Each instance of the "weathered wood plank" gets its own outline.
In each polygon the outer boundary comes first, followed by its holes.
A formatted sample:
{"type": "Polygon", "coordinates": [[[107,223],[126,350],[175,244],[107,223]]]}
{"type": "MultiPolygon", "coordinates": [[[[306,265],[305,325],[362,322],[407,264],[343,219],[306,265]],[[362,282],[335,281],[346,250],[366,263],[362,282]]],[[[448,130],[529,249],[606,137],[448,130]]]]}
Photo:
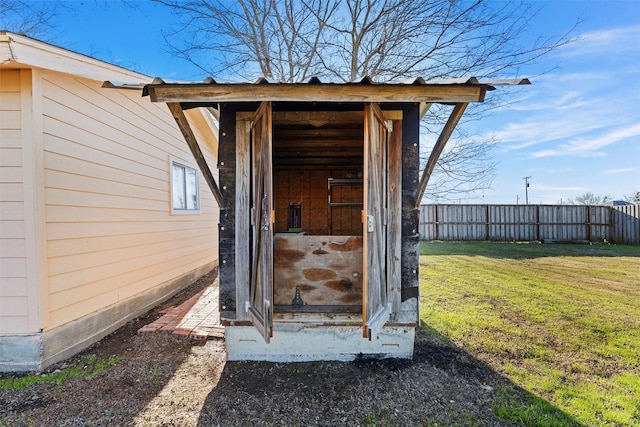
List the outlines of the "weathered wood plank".
{"type": "Polygon", "coordinates": [[[180,105],[175,103],[166,103],[183,135],[210,189],[219,206],[223,206],[222,195],[212,173],[200,148],[196,138],[186,117],[180,105]]]}
{"type": "Polygon", "coordinates": [[[389,299],[391,303],[391,319],[396,320],[399,313],[401,301],[401,272],[402,228],[402,121],[395,119],[392,123],[392,129],[388,137],[388,182],[387,186],[388,198],[388,208],[389,216],[387,228],[387,278],[389,293],[389,299]]]}
{"type": "Polygon", "coordinates": [[[204,84],[160,84],[147,86],[152,102],[239,102],[272,101],[311,102],[428,102],[457,103],[480,102],[484,101],[487,85],[350,85],[322,84],[312,86],[305,84],[216,84],[212,85],[204,84]]]}
{"type": "MultiPolygon", "coordinates": [[[[419,127],[414,124],[420,120],[420,105],[403,105],[402,138],[402,189],[402,260],[401,279],[402,293],[401,297],[402,303],[412,298],[418,299],[419,293],[418,255],[419,251],[419,210],[415,206],[416,192],[420,175],[419,148],[419,127]]],[[[419,313],[417,309],[414,318],[417,323],[419,317],[419,313]]]]}
{"type": "Polygon", "coordinates": [[[236,320],[247,320],[246,304],[249,300],[250,276],[247,266],[250,265],[250,219],[248,214],[250,210],[250,179],[251,159],[249,121],[236,119],[236,157],[235,220],[235,236],[236,246],[235,250],[236,292],[236,320]]]}
{"type": "MultiPolygon", "coordinates": [[[[615,210],[627,209],[632,210],[634,206],[624,207],[556,205],[423,205],[420,209],[420,231],[422,240],[456,240],[527,241],[535,240],[550,241],[598,241],[611,240],[621,243],[618,239],[622,238],[618,233],[618,225],[612,217],[615,210]]],[[[633,214],[622,217],[617,221],[634,221],[633,214]]],[[[633,230],[630,235],[625,233],[626,238],[634,238],[633,230]]]]}
{"type": "MultiPolygon", "coordinates": [[[[360,110],[358,111],[277,111],[273,112],[273,118],[274,124],[282,125],[283,124],[291,125],[296,124],[306,124],[320,125],[329,122],[333,125],[355,124],[362,125],[364,116],[364,112],[360,110]]],[[[403,112],[400,110],[385,110],[384,114],[387,120],[402,120],[403,112]]]]}
{"type": "Polygon", "coordinates": [[[390,309],[388,305],[387,276],[385,267],[386,259],[387,216],[385,211],[387,199],[387,132],[385,118],[378,105],[373,103],[365,105],[364,126],[365,133],[364,146],[364,173],[365,181],[363,199],[364,206],[363,247],[363,256],[366,261],[364,266],[363,301],[363,335],[369,338],[378,333],[390,315],[390,309]]]}
{"type": "Polygon", "coordinates": [[[250,304],[248,308],[249,319],[260,332],[268,344],[272,333],[273,295],[273,226],[272,169],[272,102],[263,102],[253,116],[251,133],[253,148],[253,177],[252,206],[247,214],[251,213],[253,217],[252,226],[252,249],[250,291],[250,304]]]}
{"type": "MultiPolygon", "coordinates": [[[[305,313],[328,314],[329,316],[333,313],[362,313],[362,307],[359,303],[358,305],[304,305],[300,306],[284,305],[276,305],[275,310],[276,314],[283,314],[287,313],[291,314],[300,313],[305,313]]],[[[310,319],[304,319],[308,321],[310,319]]]]}

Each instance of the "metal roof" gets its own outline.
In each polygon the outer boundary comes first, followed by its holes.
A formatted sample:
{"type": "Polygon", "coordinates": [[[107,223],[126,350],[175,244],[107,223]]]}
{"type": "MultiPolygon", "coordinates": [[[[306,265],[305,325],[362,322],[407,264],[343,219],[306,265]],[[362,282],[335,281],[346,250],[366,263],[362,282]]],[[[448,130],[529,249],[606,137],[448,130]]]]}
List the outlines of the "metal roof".
{"type": "Polygon", "coordinates": [[[371,77],[367,76],[357,81],[336,83],[332,82],[323,82],[317,77],[312,77],[306,82],[291,83],[271,82],[264,77],[259,78],[253,82],[219,82],[209,76],[203,81],[175,81],[165,80],[159,77],[154,78],[151,83],[129,83],[105,81],[103,87],[110,88],[142,90],[142,96],[150,96],[149,88],[163,86],[186,87],[207,87],[224,86],[231,89],[236,88],[257,86],[262,88],[266,85],[281,87],[301,87],[315,85],[334,87],[354,88],[359,86],[370,85],[382,87],[425,86],[477,86],[489,91],[494,90],[497,85],[526,85],[531,83],[527,78],[514,79],[499,79],[482,81],[475,77],[469,77],[433,80],[426,80],[422,77],[414,77],[398,81],[376,82],[371,77]]]}
{"type": "Polygon", "coordinates": [[[154,79],[152,83],[143,86],[143,96],[149,96],[153,102],[205,103],[210,102],[248,102],[271,101],[306,102],[415,102],[438,103],[483,102],[486,91],[495,89],[494,84],[511,85],[530,84],[527,79],[504,80],[483,82],[474,77],[454,79],[426,81],[421,77],[395,82],[376,82],[368,76],[358,81],[342,83],[324,83],[315,76],[305,83],[273,83],[262,77],[254,82],[228,83],[220,83],[209,77],[202,82],[167,82],[159,78],[154,79]]]}
{"type": "Polygon", "coordinates": [[[418,206],[436,161],[464,112],[469,102],[483,102],[486,90],[494,90],[496,85],[521,85],[530,84],[529,79],[516,79],[485,81],[481,82],[476,77],[430,81],[426,81],[421,77],[395,82],[376,83],[368,76],[356,82],[340,83],[323,83],[315,76],[306,83],[270,83],[266,78],[261,78],[252,83],[219,83],[210,77],[203,82],[167,82],[159,78],[154,79],[151,84],[115,84],[111,82],[104,82],[103,87],[138,89],[142,88],[143,96],[149,96],[152,102],[166,102],[205,176],[216,199],[220,204],[222,196],[213,176],[201,153],[197,140],[183,111],[193,107],[213,107],[225,102],[257,102],[264,101],[353,103],[370,102],[416,102],[420,104],[421,115],[427,110],[422,107],[436,103],[455,105],[432,151],[421,177],[416,200],[416,207],[418,206]]]}

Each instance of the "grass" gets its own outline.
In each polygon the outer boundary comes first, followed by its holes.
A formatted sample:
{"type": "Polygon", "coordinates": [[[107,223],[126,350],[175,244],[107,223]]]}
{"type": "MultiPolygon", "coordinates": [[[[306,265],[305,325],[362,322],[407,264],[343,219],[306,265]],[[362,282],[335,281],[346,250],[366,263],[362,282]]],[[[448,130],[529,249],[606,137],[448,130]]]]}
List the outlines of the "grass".
{"type": "Polygon", "coordinates": [[[23,388],[37,384],[50,383],[61,385],[68,379],[76,378],[80,379],[91,380],[96,377],[109,370],[121,362],[122,356],[113,355],[107,358],[100,358],[92,354],[81,356],[75,364],[71,367],[48,374],[35,374],[16,376],[11,376],[4,378],[0,378],[0,389],[9,390],[19,390],[23,388]]]}
{"type": "Polygon", "coordinates": [[[435,333],[446,336],[508,378],[514,385],[500,390],[493,406],[496,415],[521,425],[640,425],[640,247],[607,245],[564,245],[497,243],[423,243],[421,247],[421,320],[435,333]]]}

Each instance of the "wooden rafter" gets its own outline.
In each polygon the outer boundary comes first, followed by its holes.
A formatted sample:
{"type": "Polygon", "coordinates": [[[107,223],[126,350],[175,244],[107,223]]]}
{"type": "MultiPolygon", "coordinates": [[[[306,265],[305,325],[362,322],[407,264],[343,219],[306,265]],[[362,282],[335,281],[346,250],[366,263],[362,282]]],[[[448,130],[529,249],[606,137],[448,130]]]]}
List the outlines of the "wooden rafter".
{"type": "Polygon", "coordinates": [[[416,209],[419,208],[421,201],[427,185],[436,163],[440,156],[446,144],[450,138],[453,132],[464,112],[468,104],[469,103],[457,103],[454,108],[437,141],[433,148],[422,175],[416,196],[416,209]]]}
{"type": "Polygon", "coordinates": [[[282,101],[301,102],[425,102],[429,103],[438,102],[442,103],[483,102],[488,85],[478,84],[444,84],[404,85],[382,84],[378,85],[364,84],[245,84],[166,84],[151,84],[146,87],[152,102],[190,103],[282,101]]]}
{"type": "Polygon", "coordinates": [[[179,103],[166,103],[178,125],[206,181],[210,188],[215,199],[219,206],[223,206],[222,197],[220,190],[199,146],[197,140],[179,103]]]}

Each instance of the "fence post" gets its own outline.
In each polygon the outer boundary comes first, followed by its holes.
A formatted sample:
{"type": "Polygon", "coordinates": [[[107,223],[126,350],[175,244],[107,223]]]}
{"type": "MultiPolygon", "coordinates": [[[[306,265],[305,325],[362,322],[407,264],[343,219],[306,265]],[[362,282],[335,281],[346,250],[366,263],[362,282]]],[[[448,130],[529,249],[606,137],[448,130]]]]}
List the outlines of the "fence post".
{"type": "Polygon", "coordinates": [[[536,205],[536,239],[537,241],[541,241],[540,230],[540,204],[536,205]]]}
{"type": "Polygon", "coordinates": [[[489,241],[490,239],[490,219],[489,215],[490,213],[489,206],[487,203],[486,208],[486,215],[485,219],[486,225],[486,240],[489,241]]]}
{"type": "Polygon", "coordinates": [[[587,206],[587,221],[586,219],[587,227],[587,239],[590,243],[591,241],[592,232],[591,227],[591,206],[587,206]]]}
{"type": "Polygon", "coordinates": [[[610,233],[609,231],[610,237],[610,242],[613,243],[617,243],[616,234],[615,220],[616,214],[616,210],[612,205],[610,208],[609,206],[610,212],[610,233]]]}
{"type": "Polygon", "coordinates": [[[435,240],[439,240],[439,230],[438,211],[438,205],[434,205],[435,211],[434,223],[435,227],[435,240]]]}

